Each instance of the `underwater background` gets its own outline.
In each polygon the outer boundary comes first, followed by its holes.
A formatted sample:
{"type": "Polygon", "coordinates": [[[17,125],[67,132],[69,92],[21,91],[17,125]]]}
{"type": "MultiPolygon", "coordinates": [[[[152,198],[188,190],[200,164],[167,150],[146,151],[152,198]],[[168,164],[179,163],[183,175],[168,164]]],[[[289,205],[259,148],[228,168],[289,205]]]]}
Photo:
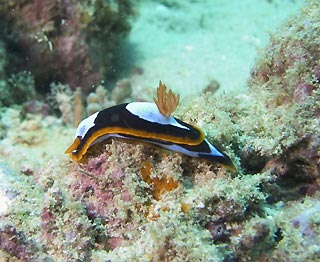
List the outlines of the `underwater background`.
{"type": "Polygon", "coordinates": [[[79,0],[52,1],[48,0],[0,1],[0,261],[260,261],[320,261],[320,37],[320,2],[316,0],[229,0],[184,0],[79,0]],[[203,130],[210,141],[231,158],[237,170],[230,170],[218,164],[149,146],[143,143],[130,143],[120,140],[105,141],[90,148],[81,163],[74,162],[64,152],[74,139],[76,129],[81,120],[94,113],[113,105],[135,101],[153,101],[160,80],[181,98],[174,116],[203,130]]]}

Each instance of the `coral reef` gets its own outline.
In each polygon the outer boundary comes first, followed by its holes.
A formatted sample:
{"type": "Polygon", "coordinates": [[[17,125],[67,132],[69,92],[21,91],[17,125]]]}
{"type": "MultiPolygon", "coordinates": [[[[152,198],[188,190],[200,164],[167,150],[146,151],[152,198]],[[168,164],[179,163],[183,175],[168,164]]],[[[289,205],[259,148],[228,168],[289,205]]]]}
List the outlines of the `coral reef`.
{"type": "MultiPolygon", "coordinates": [[[[263,50],[253,69],[248,93],[233,95],[223,94],[219,96],[210,96],[210,89],[176,109],[175,116],[206,131],[209,140],[220,141],[220,146],[234,161],[238,171],[230,171],[202,160],[147,146],[140,143],[129,143],[119,140],[98,143],[89,149],[82,163],[71,162],[59,154],[40,156],[47,162],[39,166],[22,165],[25,155],[15,144],[23,145],[32,139],[38,151],[53,133],[63,133],[65,145],[72,136],[70,128],[51,124],[49,117],[35,115],[20,119],[20,110],[11,108],[1,112],[1,142],[0,156],[9,158],[14,156],[19,165],[10,175],[13,179],[9,181],[8,175],[1,176],[10,189],[10,203],[0,215],[0,256],[14,260],[65,261],[232,261],[318,261],[320,257],[320,209],[319,205],[320,157],[319,123],[320,119],[319,43],[320,4],[316,1],[310,1],[299,14],[272,35],[270,45],[263,50]],[[13,127],[19,130],[19,137],[14,132],[13,127]],[[44,129],[45,119],[50,129],[44,129]],[[32,132],[42,136],[32,138],[32,132]]],[[[100,106],[110,99],[104,88],[99,88],[91,102],[100,106]]]]}
{"type": "Polygon", "coordinates": [[[48,93],[50,83],[54,81],[67,84],[73,89],[79,86],[85,90],[112,72],[112,63],[115,59],[115,48],[118,44],[122,36],[130,30],[128,19],[132,13],[132,6],[129,1],[125,0],[111,2],[102,0],[90,1],[57,1],[42,0],[38,1],[11,1],[1,3],[0,8],[1,22],[3,29],[0,35],[1,42],[7,53],[4,67],[6,75],[17,74],[22,71],[30,71],[34,78],[37,92],[48,93]]]}
{"type": "Polygon", "coordinates": [[[53,83],[50,85],[51,89],[50,97],[49,95],[48,100],[50,104],[53,109],[58,109],[61,115],[61,120],[64,125],[71,125],[76,126],[80,123],[83,118],[84,114],[84,108],[83,97],[82,92],[80,87],[77,87],[75,91],[72,91],[70,87],[67,85],[53,83]]]}
{"type": "MultiPolygon", "coordinates": [[[[61,120],[64,125],[69,125],[76,126],[80,123],[84,116],[89,116],[96,112],[114,105],[119,102],[123,102],[130,99],[131,91],[131,82],[127,79],[122,79],[117,82],[111,93],[106,90],[104,86],[100,85],[97,86],[94,92],[89,93],[86,99],[86,103],[84,103],[84,93],[79,86],[75,91],[72,91],[69,85],[58,83],[51,83],[50,88],[51,88],[51,92],[47,99],[52,108],[56,110],[57,108],[60,114],[61,120]]],[[[46,104],[37,100],[32,100],[24,103],[23,108],[26,112],[31,111],[31,113],[40,113],[46,116],[50,110],[49,106],[46,104]]]]}
{"type": "Polygon", "coordinates": [[[53,187],[46,192],[43,205],[40,216],[41,218],[41,239],[44,246],[45,246],[46,252],[49,256],[54,256],[56,260],[74,260],[76,259],[84,261],[90,258],[90,250],[93,244],[93,238],[94,234],[90,232],[92,230],[92,226],[89,221],[82,207],[73,205],[77,204],[69,200],[67,196],[65,196],[63,192],[53,187]],[[68,251],[64,248],[68,246],[68,251]]]}
{"type": "Polygon", "coordinates": [[[101,85],[100,85],[98,86],[97,86],[94,92],[89,93],[86,100],[87,100],[87,105],[86,110],[87,116],[89,116],[96,112],[97,112],[105,108],[107,108],[115,104],[109,100],[110,95],[105,88],[101,85]]]}
{"type": "Polygon", "coordinates": [[[126,101],[131,97],[132,89],[131,83],[130,79],[125,79],[127,78],[117,81],[116,85],[113,89],[109,98],[117,104],[122,103],[126,101]]]}
{"type": "Polygon", "coordinates": [[[131,80],[126,78],[117,81],[114,87],[111,92],[105,89],[102,85],[98,85],[94,92],[89,93],[87,97],[87,116],[89,116],[96,112],[114,105],[130,101],[132,92],[131,80]]]}
{"type": "Polygon", "coordinates": [[[67,124],[72,122],[74,115],[72,112],[73,94],[69,86],[67,85],[51,83],[51,102],[56,103],[58,108],[61,113],[61,119],[63,124],[67,124]]]}
{"type": "Polygon", "coordinates": [[[3,259],[7,259],[11,261],[9,257],[13,258],[14,257],[20,261],[31,261],[36,258],[35,257],[34,253],[35,251],[31,241],[26,239],[26,237],[23,232],[17,232],[17,230],[12,226],[8,225],[0,229],[0,249],[4,251],[9,255],[3,255],[3,259]]]}
{"type": "Polygon", "coordinates": [[[73,109],[74,107],[73,114],[73,125],[77,127],[82,120],[84,115],[84,108],[82,98],[82,94],[81,89],[82,88],[78,87],[73,94],[73,109]]]}
{"type": "Polygon", "coordinates": [[[3,81],[3,85],[1,88],[0,103],[5,106],[8,106],[14,103],[22,104],[27,101],[36,98],[35,83],[33,77],[30,72],[23,71],[16,74],[12,74],[7,80],[8,81],[3,81]]]}

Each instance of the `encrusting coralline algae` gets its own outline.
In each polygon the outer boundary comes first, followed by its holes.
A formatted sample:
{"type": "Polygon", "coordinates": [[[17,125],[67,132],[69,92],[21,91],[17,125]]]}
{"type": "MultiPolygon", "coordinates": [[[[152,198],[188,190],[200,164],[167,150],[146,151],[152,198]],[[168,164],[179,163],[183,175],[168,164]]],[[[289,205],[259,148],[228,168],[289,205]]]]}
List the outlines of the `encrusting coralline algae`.
{"type": "MultiPolygon", "coordinates": [[[[43,154],[41,158],[49,160],[46,165],[39,163],[37,167],[22,174],[14,174],[15,179],[9,187],[11,206],[1,214],[0,229],[0,256],[15,261],[51,260],[56,261],[225,261],[318,261],[320,252],[319,174],[320,170],[319,156],[320,76],[319,66],[320,32],[320,3],[311,0],[306,7],[271,37],[271,43],[262,51],[252,71],[248,92],[244,94],[225,94],[218,97],[206,93],[192,100],[186,101],[178,108],[176,116],[205,130],[210,140],[220,142],[222,147],[234,161],[239,171],[232,172],[198,159],[164,151],[141,144],[132,144],[115,140],[105,145],[98,144],[91,149],[91,156],[82,164],[74,163],[63,157],[43,154]]],[[[4,138],[0,152],[2,156],[22,158],[17,147],[22,142],[18,140],[14,145],[4,138]]],[[[55,126],[53,119],[47,126],[35,126],[39,132],[50,135],[50,127],[72,139],[72,131],[60,126],[55,126]]],[[[16,129],[24,132],[25,139],[35,131],[26,129],[22,121],[15,120],[16,129]]],[[[2,123],[2,137],[13,136],[12,129],[2,123]]],[[[47,141],[44,136],[39,142],[39,150],[47,141]]]]}
{"type": "MultiPolygon", "coordinates": [[[[1,25],[3,29],[0,33],[0,52],[4,41],[3,46],[7,47],[6,54],[0,57],[7,62],[6,73],[14,74],[18,70],[30,71],[34,78],[37,91],[42,94],[46,92],[52,81],[62,82],[74,89],[78,86],[88,90],[92,84],[98,84],[107,75],[114,76],[113,65],[117,55],[115,53],[122,36],[130,32],[130,25],[129,20],[133,13],[133,5],[129,0],[109,1],[97,0],[93,1],[79,0],[60,1],[42,0],[40,1],[2,1],[0,8],[1,25]]],[[[4,94],[0,94],[0,102],[5,98],[4,94]]],[[[27,85],[24,94],[28,96],[27,85]]],[[[0,76],[2,67],[0,63],[0,76]]]]}

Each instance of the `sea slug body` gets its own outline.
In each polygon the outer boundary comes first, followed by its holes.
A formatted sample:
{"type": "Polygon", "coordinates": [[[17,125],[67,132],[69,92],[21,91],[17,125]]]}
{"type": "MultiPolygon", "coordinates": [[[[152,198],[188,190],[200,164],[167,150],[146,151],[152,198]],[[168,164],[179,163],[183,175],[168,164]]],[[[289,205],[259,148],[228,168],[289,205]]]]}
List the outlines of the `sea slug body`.
{"type": "MultiPolygon", "coordinates": [[[[226,166],[233,167],[231,160],[224,154],[220,152],[211,144],[207,140],[202,130],[194,126],[188,124],[170,115],[166,116],[160,112],[158,104],[147,102],[134,102],[117,105],[107,108],[90,116],[82,121],[78,126],[73,144],[64,152],[76,161],[80,161],[87,151],[89,147],[98,142],[112,138],[120,138],[146,142],[176,152],[182,153],[192,157],[198,157],[220,163],[226,166]]],[[[170,107],[175,109],[176,105],[168,106],[170,113],[170,107]]],[[[178,103],[178,100],[173,103],[178,103]]]]}

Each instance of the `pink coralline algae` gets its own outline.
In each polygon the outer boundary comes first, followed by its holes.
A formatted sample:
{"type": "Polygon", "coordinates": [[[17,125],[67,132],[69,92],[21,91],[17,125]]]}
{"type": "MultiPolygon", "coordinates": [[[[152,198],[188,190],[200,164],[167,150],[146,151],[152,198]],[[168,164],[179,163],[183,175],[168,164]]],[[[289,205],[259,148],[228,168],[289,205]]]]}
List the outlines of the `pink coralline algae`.
{"type": "Polygon", "coordinates": [[[92,229],[92,227],[84,216],[82,208],[72,210],[68,207],[69,203],[64,194],[58,190],[49,190],[45,196],[44,205],[40,215],[41,219],[40,229],[41,227],[41,241],[46,249],[41,251],[45,254],[54,255],[55,257],[68,260],[72,258],[77,257],[82,260],[88,260],[91,254],[90,249],[92,248],[94,235],[92,229]],[[67,246],[70,250],[66,250],[67,246]]]}
{"type": "Polygon", "coordinates": [[[36,249],[35,245],[29,240],[27,240],[27,239],[23,232],[18,232],[15,227],[8,225],[7,225],[0,229],[0,249],[5,251],[12,257],[19,259],[19,261],[31,261],[36,258],[35,254],[33,253],[37,250],[36,249]]]}
{"type": "Polygon", "coordinates": [[[124,172],[121,170],[113,171],[106,179],[104,176],[107,167],[106,164],[106,155],[101,155],[97,157],[90,159],[87,164],[81,167],[81,169],[76,168],[73,173],[76,179],[75,182],[71,185],[71,189],[76,198],[80,198],[84,201],[89,217],[93,219],[97,217],[106,218],[113,216],[117,211],[113,201],[114,195],[114,190],[119,190],[119,192],[124,193],[124,199],[131,198],[123,187],[122,180],[124,176],[124,172]]]}
{"type": "MultiPolygon", "coordinates": [[[[298,179],[303,184],[308,181],[314,185],[313,189],[309,186],[304,187],[307,194],[316,188],[316,178],[320,173],[319,156],[319,134],[316,130],[319,123],[320,110],[318,104],[320,93],[320,69],[319,62],[320,58],[319,19],[319,2],[311,1],[310,6],[302,11],[300,15],[292,19],[280,29],[278,33],[272,35],[270,44],[265,48],[264,53],[258,60],[252,71],[252,76],[249,82],[251,92],[260,94],[269,93],[268,97],[265,101],[264,119],[268,118],[268,128],[254,124],[258,127],[253,131],[256,138],[261,132],[270,137],[270,142],[275,142],[275,146],[270,147],[271,151],[265,150],[261,153],[261,147],[256,145],[250,148],[244,144],[242,155],[242,162],[249,168],[253,167],[253,172],[259,172],[270,168],[272,174],[281,176],[281,180],[286,177],[295,186],[298,179]],[[312,176],[314,182],[310,182],[308,176],[312,176]],[[279,166],[283,166],[283,171],[280,170],[279,166]],[[256,150],[252,155],[251,150],[256,150]]],[[[265,139],[263,147],[266,148],[271,144],[265,139]]]]}
{"type": "Polygon", "coordinates": [[[70,189],[74,197],[82,202],[86,208],[88,219],[94,220],[98,219],[105,226],[105,231],[100,233],[100,238],[105,240],[100,244],[112,249],[120,245],[126,235],[134,225],[130,220],[130,214],[134,214],[136,206],[132,206],[135,202],[132,198],[130,190],[124,183],[126,175],[120,166],[114,166],[114,163],[108,161],[108,157],[105,153],[101,155],[90,159],[86,164],[82,164],[80,167],[76,164],[74,165],[70,175],[74,177],[74,182],[70,185],[70,189]]]}
{"type": "Polygon", "coordinates": [[[306,210],[302,211],[299,215],[296,216],[291,220],[294,226],[299,228],[302,235],[305,238],[306,242],[310,243],[311,244],[313,242],[314,238],[318,237],[316,230],[316,229],[312,227],[317,225],[312,225],[311,218],[317,214],[315,213],[320,213],[320,202],[317,202],[315,206],[306,210]]]}
{"type": "Polygon", "coordinates": [[[319,152],[319,143],[320,137],[315,135],[313,136],[308,136],[285,152],[283,156],[275,160],[270,160],[265,167],[273,176],[273,182],[269,181],[266,185],[261,186],[266,189],[270,194],[268,198],[269,202],[279,201],[281,199],[296,199],[305,195],[312,196],[320,189],[319,180],[320,168],[319,161],[320,157],[319,152]]]}
{"type": "MultiPolygon", "coordinates": [[[[264,86],[273,85],[274,87],[279,86],[283,92],[284,96],[278,103],[305,102],[307,98],[312,92],[318,88],[320,81],[320,67],[318,62],[320,58],[319,50],[320,46],[320,41],[318,37],[319,31],[318,22],[319,24],[319,16],[316,11],[306,18],[301,17],[292,19],[281,32],[282,37],[272,36],[271,43],[266,49],[264,56],[260,58],[258,62],[252,70],[251,84],[256,84],[260,86],[264,86]]],[[[315,9],[318,8],[314,2],[315,9]]]]}
{"type": "Polygon", "coordinates": [[[239,236],[239,241],[236,248],[235,254],[234,261],[247,261],[249,256],[253,261],[269,261],[267,257],[265,258],[274,244],[275,244],[273,240],[273,235],[270,231],[269,226],[265,223],[260,223],[256,222],[252,227],[251,231],[242,232],[239,236]]]}
{"type": "Polygon", "coordinates": [[[80,86],[85,89],[98,82],[107,74],[112,60],[115,47],[119,40],[120,35],[129,31],[130,27],[127,19],[131,12],[131,6],[128,1],[114,1],[113,5],[119,8],[110,8],[110,4],[105,1],[99,0],[91,2],[70,0],[64,1],[36,0],[34,1],[11,1],[1,5],[0,12],[2,25],[8,33],[4,39],[11,48],[7,50],[9,59],[5,70],[8,75],[26,70],[30,71],[35,79],[37,89],[42,92],[46,92],[51,82],[61,82],[69,85],[73,88],[80,86]],[[105,24],[101,22],[102,17],[109,17],[105,24]],[[99,56],[94,55],[99,52],[99,56]]]}

